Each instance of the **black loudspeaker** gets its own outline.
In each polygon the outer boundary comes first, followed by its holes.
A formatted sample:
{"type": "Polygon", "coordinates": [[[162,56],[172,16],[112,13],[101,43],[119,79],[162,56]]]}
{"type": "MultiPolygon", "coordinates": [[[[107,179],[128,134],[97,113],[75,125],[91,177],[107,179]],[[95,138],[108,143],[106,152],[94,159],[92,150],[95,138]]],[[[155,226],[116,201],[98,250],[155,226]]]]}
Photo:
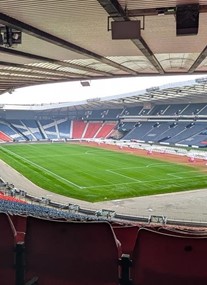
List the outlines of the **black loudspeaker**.
{"type": "Polygon", "coordinates": [[[112,39],[133,39],[140,39],[141,36],[140,31],[140,21],[115,21],[111,23],[112,33],[112,39]]]}
{"type": "Polygon", "coordinates": [[[177,36],[191,35],[195,35],[198,33],[199,23],[199,4],[191,4],[187,5],[178,5],[176,8],[176,32],[177,36]]]}

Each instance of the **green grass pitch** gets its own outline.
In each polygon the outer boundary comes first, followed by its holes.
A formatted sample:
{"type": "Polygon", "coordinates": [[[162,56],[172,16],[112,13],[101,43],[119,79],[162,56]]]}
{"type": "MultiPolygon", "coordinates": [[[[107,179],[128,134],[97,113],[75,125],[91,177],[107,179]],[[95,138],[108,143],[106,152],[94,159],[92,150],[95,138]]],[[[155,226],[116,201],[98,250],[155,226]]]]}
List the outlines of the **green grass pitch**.
{"type": "Polygon", "coordinates": [[[54,143],[52,144],[33,144],[11,145],[2,145],[0,148],[0,158],[6,162],[21,173],[26,177],[39,186],[50,191],[70,197],[78,199],[92,202],[133,197],[195,189],[207,187],[207,183],[206,174],[191,166],[185,166],[172,163],[169,163],[146,157],[140,157],[133,155],[96,148],[72,144],[64,144],[54,143]]]}

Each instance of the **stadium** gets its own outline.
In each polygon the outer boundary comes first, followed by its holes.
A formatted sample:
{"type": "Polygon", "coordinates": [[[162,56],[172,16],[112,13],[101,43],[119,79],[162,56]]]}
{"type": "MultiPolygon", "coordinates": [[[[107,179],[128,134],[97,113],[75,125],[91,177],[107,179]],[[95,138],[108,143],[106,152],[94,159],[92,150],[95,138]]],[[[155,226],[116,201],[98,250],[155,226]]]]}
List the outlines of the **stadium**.
{"type": "Polygon", "coordinates": [[[39,103],[9,103],[1,101],[0,110],[0,223],[2,237],[0,244],[0,284],[5,285],[88,285],[95,284],[102,285],[206,284],[207,276],[204,262],[207,249],[206,191],[207,187],[207,99],[206,54],[205,39],[207,35],[205,14],[207,10],[205,1],[190,4],[183,1],[160,1],[156,4],[152,1],[91,0],[87,1],[4,1],[0,2],[0,52],[2,56],[0,63],[0,98],[8,94],[15,101],[17,90],[48,84],[77,82],[89,91],[95,80],[137,78],[149,76],[149,83],[147,88],[102,97],[100,90],[94,98],[79,100],[79,93],[74,101],[61,101],[58,97],[56,102],[45,103],[44,99],[39,103]],[[169,83],[152,85],[151,78],[162,76],[166,78],[175,74],[178,80],[169,83]],[[192,75],[191,79],[181,81],[179,75],[192,75]]]}

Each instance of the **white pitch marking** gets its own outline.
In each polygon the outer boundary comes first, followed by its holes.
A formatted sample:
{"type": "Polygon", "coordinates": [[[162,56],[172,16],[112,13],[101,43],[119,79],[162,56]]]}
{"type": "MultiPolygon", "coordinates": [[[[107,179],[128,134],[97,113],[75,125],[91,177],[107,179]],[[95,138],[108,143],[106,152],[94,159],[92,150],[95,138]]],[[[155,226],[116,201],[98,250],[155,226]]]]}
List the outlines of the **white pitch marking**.
{"type": "Polygon", "coordinates": [[[33,165],[38,168],[44,170],[44,171],[49,173],[58,178],[61,180],[65,181],[68,184],[70,184],[80,189],[83,189],[83,187],[76,184],[60,176],[45,168],[23,157],[22,157],[19,155],[7,149],[0,147],[1,148],[5,150],[6,152],[10,153],[15,156],[23,160],[24,160],[30,164],[33,165]]]}
{"type": "Polygon", "coordinates": [[[183,177],[177,176],[179,175],[171,174],[166,174],[168,175],[179,179],[183,179],[183,177]]]}
{"type": "Polygon", "coordinates": [[[133,180],[138,182],[142,182],[143,181],[133,178],[127,176],[116,172],[111,170],[105,170],[116,175],[122,176],[122,177],[133,180]]]}

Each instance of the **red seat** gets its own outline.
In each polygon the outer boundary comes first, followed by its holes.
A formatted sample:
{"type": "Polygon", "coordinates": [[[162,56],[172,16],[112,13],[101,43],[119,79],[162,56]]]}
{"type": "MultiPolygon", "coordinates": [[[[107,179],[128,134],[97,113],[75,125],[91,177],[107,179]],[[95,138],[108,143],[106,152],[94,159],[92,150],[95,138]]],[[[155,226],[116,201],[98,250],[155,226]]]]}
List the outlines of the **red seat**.
{"type": "Polygon", "coordinates": [[[27,220],[27,232],[25,241],[26,253],[26,282],[37,276],[38,280],[38,285],[82,285],[114,285],[118,284],[118,269],[119,247],[111,227],[109,223],[105,222],[63,222],[51,221],[28,217],[27,220]]]}
{"type": "Polygon", "coordinates": [[[133,252],[136,240],[139,227],[137,226],[114,226],[113,229],[116,236],[119,241],[120,241],[123,255],[124,254],[129,254],[131,257],[132,252],[133,252]]]}
{"type": "Polygon", "coordinates": [[[15,252],[14,233],[13,228],[11,222],[9,218],[6,214],[1,213],[0,216],[0,284],[3,285],[14,285],[15,283],[15,271],[14,262],[15,252]]]}
{"type": "Polygon", "coordinates": [[[193,237],[169,235],[145,229],[139,230],[138,237],[136,242],[132,259],[132,279],[134,285],[152,285],[156,284],[163,285],[202,285],[207,284],[206,255],[207,257],[207,238],[203,237],[193,237]]]}
{"type": "Polygon", "coordinates": [[[17,215],[14,215],[10,216],[10,217],[14,225],[16,233],[15,237],[16,243],[20,242],[24,242],[26,230],[26,222],[27,218],[23,216],[17,215]]]}

